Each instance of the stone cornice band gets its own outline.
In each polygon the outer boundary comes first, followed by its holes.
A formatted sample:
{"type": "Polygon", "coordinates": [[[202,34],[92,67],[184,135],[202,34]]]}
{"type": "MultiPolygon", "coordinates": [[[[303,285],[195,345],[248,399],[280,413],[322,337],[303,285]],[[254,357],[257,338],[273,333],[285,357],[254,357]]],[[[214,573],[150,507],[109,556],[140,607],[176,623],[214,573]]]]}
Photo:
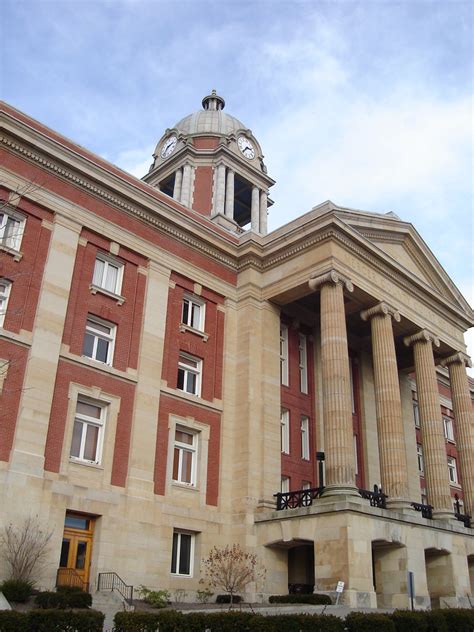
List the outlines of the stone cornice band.
{"type": "Polygon", "coordinates": [[[384,302],[381,302],[376,305],[370,308],[361,311],[360,315],[362,320],[366,321],[370,320],[373,316],[383,316],[390,315],[396,322],[400,322],[401,318],[400,313],[396,309],[384,302]]]}
{"type": "Polygon", "coordinates": [[[446,358],[441,361],[441,366],[446,367],[450,365],[450,364],[459,363],[463,365],[468,368],[472,368],[472,363],[470,357],[466,354],[462,352],[458,352],[446,358]]]}
{"type": "Polygon", "coordinates": [[[403,339],[404,344],[408,347],[415,343],[420,342],[427,342],[431,343],[435,347],[439,347],[440,343],[439,338],[430,332],[424,329],[412,335],[408,336],[403,339]]]}
{"type": "Polygon", "coordinates": [[[353,292],[354,286],[350,279],[341,274],[334,269],[322,275],[310,278],[308,284],[311,290],[314,291],[326,284],[341,284],[349,292],[353,292]]]}

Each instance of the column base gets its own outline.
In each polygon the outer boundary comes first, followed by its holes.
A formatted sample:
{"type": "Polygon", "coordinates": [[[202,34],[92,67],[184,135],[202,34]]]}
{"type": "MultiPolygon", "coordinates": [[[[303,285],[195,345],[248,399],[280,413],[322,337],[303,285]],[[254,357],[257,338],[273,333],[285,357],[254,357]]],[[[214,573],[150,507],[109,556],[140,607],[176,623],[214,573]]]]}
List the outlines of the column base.
{"type": "Polygon", "coordinates": [[[450,520],[455,521],[456,519],[452,510],[444,509],[437,509],[439,510],[434,509],[433,512],[433,519],[436,520],[450,520]]]}
{"type": "Polygon", "coordinates": [[[407,513],[414,516],[415,510],[411,505],[411,500],[404,498],[389,498],[386,502],[387,509],[399,511],[403,513],[407,513]]]}
{"type": "Polygon", "coordinates": [[[322,497],[337,496],[356,496],[360,498],[360,495],[357,488],[351,485],[329,485],[325,487],[322,497]]]}

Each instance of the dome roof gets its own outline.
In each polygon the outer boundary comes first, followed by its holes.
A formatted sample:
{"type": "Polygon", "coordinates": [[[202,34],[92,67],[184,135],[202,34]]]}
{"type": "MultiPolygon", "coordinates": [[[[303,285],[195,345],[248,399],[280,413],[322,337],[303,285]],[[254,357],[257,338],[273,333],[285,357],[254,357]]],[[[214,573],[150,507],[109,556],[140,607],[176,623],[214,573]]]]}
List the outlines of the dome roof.
{"type": "Polygon", "coordinates": [[[202,100],[203,109],[193,113],[185,117],[176,124],[175,128],[186,135],[193,134],[198,134],[215,133],[225,135],[231,134],[241,129],[246,129],[242,122],[230,115],[223,112],[225,106],[225,102],[223,98],[217,95],[214,89],[211,94],[202,100]]]}

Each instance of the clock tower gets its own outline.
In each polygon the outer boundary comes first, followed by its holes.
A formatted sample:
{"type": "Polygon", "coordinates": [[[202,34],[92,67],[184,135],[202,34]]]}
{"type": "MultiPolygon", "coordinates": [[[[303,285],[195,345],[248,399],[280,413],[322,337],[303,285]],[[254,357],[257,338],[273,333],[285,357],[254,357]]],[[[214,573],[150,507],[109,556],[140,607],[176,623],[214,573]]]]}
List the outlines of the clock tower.
{"type": "Polygon", "coordinates": [[[261,147],[249,128],[234,117],[224,112],[225,102],[214,90],[202,100],[202,109],[185,117],[172,128],[167,129],[157,145],[153,155],[154,159],[149,172],[142,180],[159,189],[190,209],[209,217],[215,222],[230,231],[239,233],[249,230],[264,236],[267,232],[267,209],[272,203],[268,196],[268,190],[275,183],[268,175],[263,159],[261,147]]]}

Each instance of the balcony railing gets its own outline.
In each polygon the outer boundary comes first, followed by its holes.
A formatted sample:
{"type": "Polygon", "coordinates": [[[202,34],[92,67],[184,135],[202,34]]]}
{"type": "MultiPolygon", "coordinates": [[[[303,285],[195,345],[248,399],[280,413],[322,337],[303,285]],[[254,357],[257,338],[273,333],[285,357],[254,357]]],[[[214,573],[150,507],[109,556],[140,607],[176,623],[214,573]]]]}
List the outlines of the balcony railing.
{"type": "Polygon", "coordinates": [[[462,522],[466,528],[471,528],[471,516],[461,513],[461,507],[460,500],[458,494],[455,494],[454,499],[455,497],[454,508],[454,514],[457,520],[462,522]]]}
{"type": "Polygon", "coordinates": [[[79,588],[87,593],[89,590],[89,584],[83,581],[82,577],[77,573],[75,569],[67,568],[59,568],[57,571],[56,582],[56,586],[67,586],[77,588],[79,588]]]}
{"type": "Polygon", "coordinates": [[[386,494],[384,494],[381,487],[380,488],[376,485],[374,485],[373,491],[362,489],[358,490],[361,497],[370,501],[370,506],[375,507],[386,509],[386,501],[388,497],[386,494]]]}
{"type": "Polygon", "coordinates": [[[411,505],[415,510],[416,511],[421,512],[423,518],[428,519],[433,519],[433,506],[426,504],[412,502],[411,505]]]}
{"type": "Polygon", "coordinates": [[[308,489],[286,492],[280,492],[274,495],[276,498],[276,509],[279,510],[301,508],[311,506],[316,498],[320,497],[325,487],[317,487],[308,489]]]}
{"type": "Polygon", "coordinates": [[[116,590],[130,606],[132,605],[133,597],[133,586],[125,584],[125,583],[116,572],[104,572],[98,574],[97,590],[108,590],[112,591],[116,590]]]}

